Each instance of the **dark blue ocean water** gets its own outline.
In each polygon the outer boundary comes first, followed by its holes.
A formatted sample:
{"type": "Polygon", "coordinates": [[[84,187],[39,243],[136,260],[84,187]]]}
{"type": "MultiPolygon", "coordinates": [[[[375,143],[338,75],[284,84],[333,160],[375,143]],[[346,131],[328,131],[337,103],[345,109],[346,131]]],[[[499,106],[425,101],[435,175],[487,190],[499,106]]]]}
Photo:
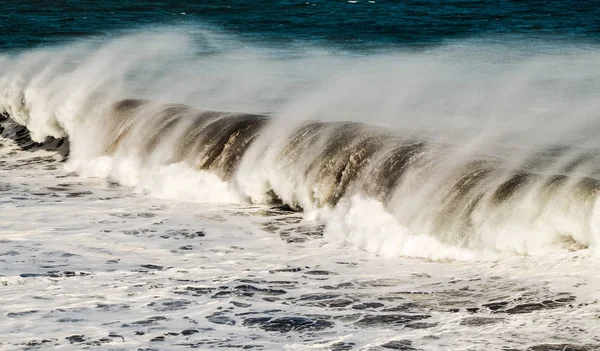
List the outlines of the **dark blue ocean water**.
{"type": "Polygon", "coordinates": [[[482,1],[474,0],[407,0],[403,1],[367,0],[348,1],[334,0],[282,1],[263,0],[185,1],[134,0],[104,1],[57,0],[53,1],[2,1],[0,19],[0,50],[15,50],[65,42],[86,36],[111,35],[127,30],[161,26],[209,26],[264,43],[305,43],[359,50],[375,48],[416,47],[435,45],[458,39],[475,38],[497,39],[504,42],[514,40],[559,41],[595,43],[600,42],[600,1],[533,1],[511,0],[482,1]]]}

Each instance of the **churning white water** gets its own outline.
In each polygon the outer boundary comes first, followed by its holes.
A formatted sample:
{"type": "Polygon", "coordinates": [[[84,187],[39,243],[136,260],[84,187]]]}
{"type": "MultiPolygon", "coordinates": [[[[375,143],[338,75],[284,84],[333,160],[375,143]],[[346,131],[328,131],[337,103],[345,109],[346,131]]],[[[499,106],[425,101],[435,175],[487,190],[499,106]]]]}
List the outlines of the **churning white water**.
{"type": "Polygon", "coordinates": [[[498,346],[553,350],[564,345],[599,346],[596,271],[599,230],[600,160],[596,157],[600,82],[600,51],[595,46],[556,48],[521,42],[513,48],[467,41],[421,52],[385,52],[365,54],[292,47],[281,49],[260,47],[209,29],[189,34],[173,28],[108,40],[92,39],[57,48],[33,50],[0,57],[0,110],[3,114],[3,135],[10,137],[11,120],[26,127],[34,141],[45,142],[47,137],[68,139],[69,154],[64,163],[54,151],[24,151],[7,139],[2,139],[0,281],[4,287],[2,308],[6,319],[0,339],[1,348],[89,346],[126,349],[149,346],[169,349],[227,347],[346,349],[486,349],[498,346]]]}

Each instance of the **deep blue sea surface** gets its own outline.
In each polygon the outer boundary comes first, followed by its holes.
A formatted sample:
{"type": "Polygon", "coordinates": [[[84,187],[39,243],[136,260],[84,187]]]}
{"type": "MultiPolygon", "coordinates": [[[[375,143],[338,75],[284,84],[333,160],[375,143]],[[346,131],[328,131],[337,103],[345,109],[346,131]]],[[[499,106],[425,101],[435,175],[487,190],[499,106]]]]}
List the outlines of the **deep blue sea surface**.
{"type": "Polygon", "coordinates": [[[491,40],[504,40],[527,39],[600,43],[600,1],[533,1],[505,0],[487,1],[469,0],[459,1],[409,0],[403,1],[367,0],[348,1],[332,0],[298,1],[243,0],[205,1],[159,1],[153,0],[89,1],[2,1],[2,14],[0,18],[0,50],[21,49],[64,42],[85,36],[104,35],[126,30],[169,25],[203,26],[210,25],[238,35],[264,42],[282,43],[307,42],[314,44],[363,50],[375,48],[416,47],[438,44],[458,39],[487,38],[491,40]]]}

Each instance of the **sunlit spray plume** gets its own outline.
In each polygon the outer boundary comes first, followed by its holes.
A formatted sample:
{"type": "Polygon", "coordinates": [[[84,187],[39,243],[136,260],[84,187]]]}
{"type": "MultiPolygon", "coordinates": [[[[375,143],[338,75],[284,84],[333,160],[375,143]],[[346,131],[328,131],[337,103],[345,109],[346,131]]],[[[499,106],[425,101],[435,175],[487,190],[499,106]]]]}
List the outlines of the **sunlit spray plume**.
{"type": "Polygon", "coordinates": [[[107,41],[95,39],[56,49],[30,51],[0,58],[0,109],[3,113],[3,135],[16,137],[14,122],[26,127],[31,140],[56,147],[68,145],[70,154],[66,167],[85,176],[102,176],[156,195],[203,202],[282,203],[327,222],[326,237],[382,254],[433,257],[464,257],[469,251],[532,254],[555,250],[595,249],[598,236],[598,198],[600,169],[597,113],[600,109],[600,100],[595,93],[600,83],[600,52],[596,47],[563,52],[534,46],[516,49],[464,42],[424,52],[389,52],[358,55],[315,48],[260,48],[215,31],[202,30],[182,35],[183,30],[171,29],[157,33],[138,34],[107,41]]]}

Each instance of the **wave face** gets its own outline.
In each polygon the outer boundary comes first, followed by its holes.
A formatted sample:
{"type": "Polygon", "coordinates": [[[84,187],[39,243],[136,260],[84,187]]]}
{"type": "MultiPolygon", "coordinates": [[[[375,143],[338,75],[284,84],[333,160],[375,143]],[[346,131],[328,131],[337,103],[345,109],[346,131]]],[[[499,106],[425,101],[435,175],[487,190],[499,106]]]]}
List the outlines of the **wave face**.
{"type": "Polygon", "coordinates": [[[375,252],[434,257],[457,257],[453,250],[530,254],[552,250],[595,248],[599,233],[597,207],[600,184],[596,117],[600,101],[593,92],[600,81],[599,51],[592,47],[581,53],[508,51],[491,45],[474,55],[467,43],[422,53],[385,53],[364,57],[307,49],[281,53],[250,48],[242,52],[221,46],[217,32],[206,32],[200,45],[178,32],[128,36],[106,43],[84,42],[58,49],[33,51],[0,59],[0,108],[2,115],[2,136],[14,139],[24,148],[54,149],[70,156],[66,167],[85,176],[105,177],[156,195],[206,202],[281,203],[327,222],[326,235],[375,252]],[[555,70],[571,62],[569,70],[555,70]],[[422,250],[413,249],[419,239],[422,250]]]}
{"type": "Polygon", "coordinates": [[[30,151],[44,150],[55,151],[64,157],[68,156],[69,149],[68,138],[59,138],[57,139],[49,136],[41,142],[36,142],[31,139],[29,131],[26,127],[16,123],[6,112],[0,114],[0,136],[7,139],[13,140],[21,150],[30,151]]]}

